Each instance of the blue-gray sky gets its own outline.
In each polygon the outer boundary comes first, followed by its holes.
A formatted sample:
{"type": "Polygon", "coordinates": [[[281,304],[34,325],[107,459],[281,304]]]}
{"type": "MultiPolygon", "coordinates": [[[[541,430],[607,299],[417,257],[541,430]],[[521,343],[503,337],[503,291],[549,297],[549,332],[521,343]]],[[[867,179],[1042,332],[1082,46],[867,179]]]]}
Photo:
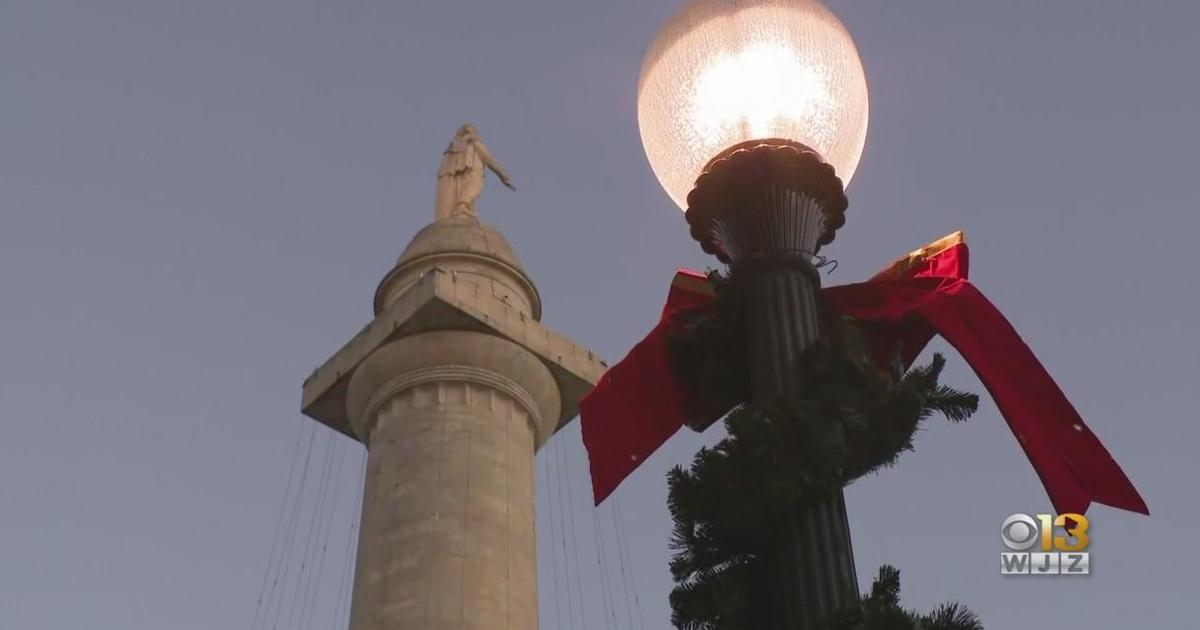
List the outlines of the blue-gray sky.
{"type": "MultiPolygon", "coordinates": [[[[541,289],[547,323],[615,360],[653,324],[673,269],[708,265],[645,163],[636,127],[635,91],[642,51],[679,0],[386,2],[112,0],[105,2],[3,0],[0,14],[0,628],[65,630],[85,626],[137,630],[251,628],[294,447],[310,423],[297,412],[302,378],[369,319],[373,288],[414,232],[432,218],[433,174],[442,149],[459,123],[473,121],[518,185],[516,194],[491,184],[480,202],[481,214],[505,232],[541,289]]],[[[830,0],[860,45],[871,88],[871,126],[847,224],[827,253],[841,261],[829,284],[860,280],[894,257],[952,229],[966,228],[973,246],[973,278],[1013,321],[1146,497],[1153,517],[1093,509],[1093,576],[1081,579],[1002,579],[998,574],[998,524],[1008,513],[1050,508],[1034,473],[989,400],[966,426],[933,421],[898,467],[852,485],[847,496],[861,581],[885,561],[902,568],[905,603],[924,609],[951,598],[980,611],[988,627],[1119,628],[1194,624],[1195,553],[1190,535],[1200,514],[1194,454],[1200,439],[1193,397],[1199,362],[1194,242],[1200,236],[1198,10],[1194,3],[1103,0],[976,2],[830,0]]],[[[579,601],[570,626],[564,588],[578,578],[589,628],[627,626],[619,562],[609,567],[617,601],[610,610],[595,559],[584,454],[574,425],[538,465],[569,485],[538,482],[542,628],[582,628],[579,601]],[[557,490],[571,493],[581,559],[551,571],[557,490]]],[[[646,628],[667,628],[669,587],[664,470],[689,458],[703,439],[681,434],[627,481],[619,493],[631,578],[646,628]]],[[[310,487],[330,443],[338,460],[330,538],[311,627],[343,627],[333,621],[362,448],[316,433],[310,487]]],[[[977,380],[951,351],[950,383],[982,392],[977,380]]],[[[597,514],[613,555],[612,507],[597,514]]]]}

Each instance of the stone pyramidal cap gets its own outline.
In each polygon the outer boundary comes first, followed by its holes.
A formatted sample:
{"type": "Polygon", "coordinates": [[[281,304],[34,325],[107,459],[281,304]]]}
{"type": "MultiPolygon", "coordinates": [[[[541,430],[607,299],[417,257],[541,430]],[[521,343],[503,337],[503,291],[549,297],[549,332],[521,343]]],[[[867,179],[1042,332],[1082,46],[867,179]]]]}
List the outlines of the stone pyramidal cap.
{"type": "Polygon", "coordinates": [[[436,331],[482,332],[516,342],[537,356],[553,374],[561,397],[561,410],[551,427],[538,436],[538,445],[577,414],[577,402],[607,369],[607,364],[596,354],[541,324],[541,297],[507,240],[495,228],[483,223],[474,215],[463,214],[431,223],[417,233],[379,285],[374,296],[374,319],[304,381],[301,412],[361,442],[368,436],[358,435],[350,424],[347,395],[348,384],[357,368],[376,350],[400,338],[436,331]]]}
{"type": "Polygon", "coordinates": [[[514,267],[520,267],[519,259],[505,237],[495,228],[480,221],[477,216],[464,213],[446,220],[432,222],[417,232],[397,261],[396,266],[402,266],[421,257],[451,252],[461,252],[472,253],[494,258],[514,267]]]}
{"type": "Polygon", "coordinates": [[[374,305],[376,316],[415,283],[424,274],[436,269],[463,275],[467,279],[486,284],[498,299],[509,301],[521,311],[539,321],[541,317],[541,301],[535,285],[525,272],[516,254],[504,236],[495,228],[480,221],[476,215],[464,213],[428,224],[416,234],[399,258],[393,268],[380,283],[375,296],[374,305]]]}

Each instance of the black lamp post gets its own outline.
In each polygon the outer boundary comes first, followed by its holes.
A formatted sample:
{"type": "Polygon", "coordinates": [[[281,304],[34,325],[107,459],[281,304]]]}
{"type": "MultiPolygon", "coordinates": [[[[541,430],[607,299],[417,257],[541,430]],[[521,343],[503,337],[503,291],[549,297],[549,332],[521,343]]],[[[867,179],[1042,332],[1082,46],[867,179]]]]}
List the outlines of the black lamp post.
{"type": "MultiPolygon", "coordinates": [[[[822,334],[815,298],[821,282],[811,260],[818,247],[832,240],[836,229],[843,224],[847,202],[841,183],[831,167],[812,150],[796,142],[774,139],[737,144],[710,162],[689,195],[686,215],[694,239],[747,281],[745,326],[752,403],[764,409],[785,395],[798,381],[797,366],[802,351],[822,334]]],[[[792,509],[779,523],[772,546],[776,553],[766,559],[776,628],[811,628],[828,615],[858,600],[859,594],[843,493],[840,488],[792,509]]]]}
{"type": "MultiPolygon", "coordinates": [[[[844,224],[847,202],[840,173],[847,181],[856,168],[865,140],[868,107],[865,77],[853,41],[835,16],[814,0],[693,0],[663,27],[647,54],[639,87],[639,125],[650,164],[670,195],[683,209],[693,237],[747,284],[745,320],[752,403],[765,409],[797,383],[797,362],[803,350],[821,335],[816,299],[820,279],[814,266],[818,249],[833,240],[835,231],[844,224]]],[[[773,627],[779,630],[809,630],[832,612],[857,601],[859,595],[843,493],[839,489],[793,507],[779,523],[766,560],[773,627]]]]}

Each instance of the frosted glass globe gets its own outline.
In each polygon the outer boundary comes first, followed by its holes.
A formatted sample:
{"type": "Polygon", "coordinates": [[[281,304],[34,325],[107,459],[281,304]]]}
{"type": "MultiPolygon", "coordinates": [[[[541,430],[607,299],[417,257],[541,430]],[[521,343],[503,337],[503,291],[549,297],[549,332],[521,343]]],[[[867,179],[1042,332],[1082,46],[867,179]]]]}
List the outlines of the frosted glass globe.
{"type": "Polygon", "coordinates": [[[868,120],[868,95],[864,70],[853,40],[838,18],[816,0],[695,0],[682,7],[658,33],[643,62],[638,91],[638,120],[642,140],[651,168],[673,200],[686,210],[686,197],[705,165],[722,150],[750,140],[780,138],[801,143],[820,153],[847,185],[858,166],[865,142],[868,120]]]}

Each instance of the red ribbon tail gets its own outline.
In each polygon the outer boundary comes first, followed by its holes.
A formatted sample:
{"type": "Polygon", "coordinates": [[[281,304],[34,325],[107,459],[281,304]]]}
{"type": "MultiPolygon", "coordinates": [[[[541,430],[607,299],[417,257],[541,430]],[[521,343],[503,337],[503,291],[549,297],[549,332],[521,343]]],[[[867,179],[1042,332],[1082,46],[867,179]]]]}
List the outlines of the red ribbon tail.
{"type": "Polygon", "coordinates": [[[1076,410],[1028,346],[998,309],[968,281],[960,280],[940,286],[939,291],[947,298],[925,303],[920,312],[941,335],[958,350],[983,382],[1036,470],[1057,511],[1061,513],[1084,513],[1091,501],[1147,515],[1149,511],[1142,497],[1102,443],[1086,425],[1076,410]]]}
{"type": "Polygon", "coordinates": [[[681,427],[688,412],[685,391],[670,364],[667,337],[683,313],[710,306],[714,292],[706,277],[701,273],[680,269],[674,277],[660,323],[619,362],[611,367],[579,404],[583,440],[588,453],[595,505],[599,505],[629,475],[681,427]]]}
{"type": "Polygon", "coordinates": [[[1056,509],[1061,513],[1083,513],[1093,501],[1130,511],[1149,514],[1144,500],[1097,437],[1089,429],[1053,379],[1000,311],[964,278],[928,275],[833,287],[822,291],[822,296],[842,314],[862,321],[876,355],[885,356],[899,349],[904,359],[913,359],[933,333],[939,334],[958,350],[986,387],[1035,469],[1056,509]]]}

